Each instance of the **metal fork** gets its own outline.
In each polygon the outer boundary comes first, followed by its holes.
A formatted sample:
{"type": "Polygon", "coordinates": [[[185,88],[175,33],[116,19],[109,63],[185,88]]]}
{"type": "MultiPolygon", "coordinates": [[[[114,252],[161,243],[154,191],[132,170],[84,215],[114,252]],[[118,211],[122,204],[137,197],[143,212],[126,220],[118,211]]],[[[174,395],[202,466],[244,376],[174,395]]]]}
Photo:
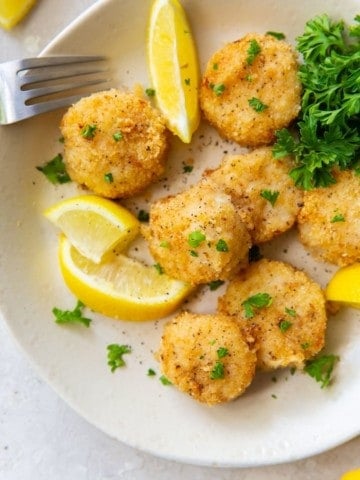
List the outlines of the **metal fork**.
{"type": "Polygon", "coordinates": [[[46,112],[71,105],[84,95],[110,87],[110,72],[104,56],[56,56],[52,57],[40,57],[11,61],[0,64],[0,125],[10,124],[46,112]]]}

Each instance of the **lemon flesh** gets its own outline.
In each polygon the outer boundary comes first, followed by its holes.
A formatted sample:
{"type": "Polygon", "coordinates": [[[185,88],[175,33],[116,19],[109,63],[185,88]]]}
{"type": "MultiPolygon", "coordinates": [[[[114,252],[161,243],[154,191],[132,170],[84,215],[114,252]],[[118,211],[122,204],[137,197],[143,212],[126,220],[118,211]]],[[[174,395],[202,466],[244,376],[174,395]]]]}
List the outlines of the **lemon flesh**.
{"type": "Polygon", "coordinates": [[[112,201],[93,195],[85,195],[64,200],[47,209],[43,214],[62,231],[73,245],[86,257],[97,263],[101,262],[105,255],[116,247],[117,251],[125,249],[129,244],[139,233],[139,221],[126,209],[112,201]]]}
{"type": "Polygon", "coordinates": [[[184,9],[178,0],[154,0],[149,17],[147,41],[147,61],[150,78],[155,91],[155,99],[158,107],[166,119],[170,130],[175,134],[185,143],[189,143],[195,130],[199,124],[200,118],[198,97],[199,79],[199,71],[197,54],[193,37],[184,9]]]}
{"type": "Polygon", "coordinates": [[[353,470],[345,473],[341,478],[340,480],[360,480],[360,469],[356,469],[358,470],[353,470]]]}
{"type": "Polygon", "coordinates": [[[0,0],[0,26],[1,26],[7,29],[10,29],[23,19],[33,5],[35,4],[36,0],[0,0]]]}
{"type": "Polygon", "coordinates": [[[70,243],[65,236],[60,236],[59,254],[60,268],[66,284],[72,293],[88,307],[97,312],[113,318],[137,321],[152,320],[164,317],[172,313],[192,290],[192,287],[185,283],[171,278],[165,274],[161,274],[152,266],[147,266],[122,254],[115,255],[110,259],[99,264],[94,263],[80,254],[70,243]]]}
{"type": "Polygon", "coordinates": [[[327,300],[343,303],[355,308],[360,308],[360,263],[355,263],[355,264],[341,268],[336,272],[328,284],[325,291],[327,300]]]}

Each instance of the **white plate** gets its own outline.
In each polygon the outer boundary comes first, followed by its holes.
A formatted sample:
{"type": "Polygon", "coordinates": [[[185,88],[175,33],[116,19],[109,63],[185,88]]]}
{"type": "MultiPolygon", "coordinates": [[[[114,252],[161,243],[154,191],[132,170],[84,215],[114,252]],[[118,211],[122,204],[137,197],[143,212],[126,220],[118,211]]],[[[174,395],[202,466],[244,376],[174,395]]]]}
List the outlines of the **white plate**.
{"type": "MultiPolygon", "coordinates": [[[[259,375],[244,396],[229,404],[211,408],[200,405],[172,387],[165,387],[155,378],[146,377],[148,368],[159,369],[152,355],[159,342],[163,321],[147,323],[118,322],[89,313],[94,320],[90,328],[65,328],[54,324],[51,307],[73,308],[75,300],[65,287],[59,274],[56,257],[57,243],[55,230],[42,216],[43,209],[63,197],[78,193],[74,185],[53,187],[35,168],[61,151],[58,126],[61,111],[0,129],[1,277],[0,283],[1,311],[11,331],[38,371],[78,413],[110,435],[130,445],[163,457],[198,464],[229,466],[251,466],[290,461],[324,451],[357,435],[360,430],[360,324],[358,311],[345,310],[329,322],[328,350],[341,356],[333,387],[322,390],[316,382],[305,374],[276,373],[277,383],[272,382],[273,375],[259,375]],[[106,346],[114,342],[131,344],[134,353],[126,356],[128,367],[111,374],[107,365],[106,346]]],[[[228,0],[222,3],[217,0],[185,0],[197,41],[202,67],[211,53],[227,41],[238,38],[250,31],[282,31],[291,42],[302,31],[306,20],[324,11],[350,22],[358,10],[358,0],[264,1],[228,0]]],[[[116,66],[119,84],[129,87],[138,82],[148,86],[144,56],[145,28],[150,0],[108,0],[97,4],[73,24],[49,46],[46,53],[99,53],[111,56],[116,66]]],[[[203,126],[190,147],[174,141],[167,181],[175,191],[196,180],[206,165],[219,163],[224,150],[231,151],[237,147],[220,141],[213,130],[203,126]],[[191,157],[196,160],[194,173],[184,175],[182,165],[191,157]]],[[[306,270],[324,286],[332,270],[313,262],[290,233],[266,249],[266,254],[290,261],[306,270]]],[[[196,311],[213,311],[217,294],[208,295],[190,305],[196,311]]],[[[154,197],[168,193],[161,184],[153,190],[154,197]]]]}

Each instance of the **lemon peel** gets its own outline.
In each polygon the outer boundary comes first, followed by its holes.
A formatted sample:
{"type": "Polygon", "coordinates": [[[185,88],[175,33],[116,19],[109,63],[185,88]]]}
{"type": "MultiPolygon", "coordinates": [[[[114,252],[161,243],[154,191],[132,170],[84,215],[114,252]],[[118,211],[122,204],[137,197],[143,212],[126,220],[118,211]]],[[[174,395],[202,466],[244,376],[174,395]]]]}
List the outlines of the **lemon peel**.
{"type": "Polygon", "coordinates": [[[0,0],[0,26],[6,29],[10,30],[25,17],[36,2],[36,0],[0,0]]]}
{"type": "Polygon", "coordinates": [[[198,98],[199,76],[199,69],[196,48],[191,29],[185,12],[179,0],[154,0],[149,17],[147,37],[147,59],[149,74],[155,92],[155,102],[167,121],[169,129],[185,143],[189,143],[200,121],[200,114],[198,98]]]}
{"type": "Polygon", "coordinates": [[[123,207],[113,201],[94,195],[83,195],[63,200],[45,210],[44,215],[65,234],[71,243],[86,257],[97,263],[101,262],[105,255],[110,251],[116,247],[117,251],[124,250],[138,234],[140,227],[140,223],[133,214],[123,207]]]}
{"type": "Polygon", "coordinates": [[[190,285],[178,280],[172,279],[152,266],[144,265],[138,261],[121,254],[116,255],[99,264],[94,263],[80,254],[71,244],[64,235],[60,235],[59,256],[60,267],[64,280],[70,291],[88,307],[97,312],[116,319],[137,321],[152,320],[162,318],[172,313],[193,289],[190,285]]]}
{"type": "Polygon", "coordinates": [[[360,308],[360,262],[339,269],[333,276],[329,282],[325,290],[325,293],[327,300],[345,304],[355,308],[360,308]]]}

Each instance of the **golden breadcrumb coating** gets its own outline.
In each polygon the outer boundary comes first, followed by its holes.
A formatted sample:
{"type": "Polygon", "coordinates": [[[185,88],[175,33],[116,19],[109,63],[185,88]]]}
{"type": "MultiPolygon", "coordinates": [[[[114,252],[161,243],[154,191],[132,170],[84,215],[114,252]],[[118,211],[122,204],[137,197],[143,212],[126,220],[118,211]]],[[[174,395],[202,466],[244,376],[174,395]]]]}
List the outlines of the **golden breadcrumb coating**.
{"type": "Polygon", "coordinates": [[[232,204],[230,196],[220,191],[217,185],[207,180],[202,181],[183,192],[160,200],[151,205],[149,226],[143,229],[144,236],[148,241],[151,254],[169,276],[188,282],[195,285],[216,280],[224,280],[230,277],[241,267],[247,265],[250,245],[250,236],[232,204]]]}
{"type": "Polygon", "coordinates": [[[168,132],[165,126],[165,121],[159,112],[151,106],[149,102],[131,93],[127,93],[114,89],[107,91],[99,92],[83,98],[71,107],[65,114],[61,122],[61,131],[64,138],[64,147],[66,167],[71,179],[85,186],[97,194],[108,198],[125,198],[133,195],[141,191],[154,182],[163,174],[168,146],[168,132]],[[96,127],[85,138],[83,129],[87,127],[96,127]]]}
{"type": "Polygon", "coordinates": [[[360,260],[360,177],[353,171],[335,171],[334,175],[336,179],[336,183],[328,187],[313,189],[304,193],[304,205],[298,217],[298,225],[301,241],[316,258],[340,266],[348,265],[360,260]]]}
{"type": "Polygon", "coordinates": [[[273,159],[271,147],[263,147],[242,155],[225,157],[217,169],[205,172],[206,176],[218,184],[223,191],[230,195],[240,217],[245,224],[251,236],[253,243],[257,244],[268,241],[292,227],[296,220],[302,201],[303,192],[295,186],[288,173],[292,166],[291,160],[287,157],[280,160],[273,159]]]}
{"type": "Polygon", "coordinates": [[[325,298],[320,286],[311,279],[303,272],[284,262],[263,259],[252,264],[229,283],[226,293],[218,300],[218,308],[220,313],[236,316],[243,328],[252,327],[255,337],[259,368],[266,370],[290,366],[303,368],[305,361],[318,353],[324,347],[327,320],[325,298]],[[257,307],[253,297],[260,294],[266,294],[271,296],[267,306],[257,307]]]}
{"type": "Polygon", "coordinates": [[[175,386],[195,399],[205,404],[212,405],[230,401],[241,395],[250,384],[255,374],[256,360],[256,354],[248,342],[253,341],[241,329],[240,324],[233,318],[222,314],[212,315],[196,314],[183,312],[166,324],[157,356],[161,364],[162,372],[175,386]]]}
{"type": "Polygon", "coordinates": [[[275,131],[289,125],[298,115],[300,108],[301,85],[297,76],[298,68],[298,63],[296,55],[292,47],[283,40],[278,40],[270,35],[262,35],[255,33],[250,33],[241,39],[227,44],[213,55],[208,62],[201,84],[200,95],[200,102],[202,110],[206,118],[219,132],[223,137],[235,141],[244,146],[259,146],[272,143],[275,138],[275,131]],[[251,55],[256,49],[261,49],[257,54],[251,55]],[[264,107],[259,104],[258,99],[264,107]]]}

